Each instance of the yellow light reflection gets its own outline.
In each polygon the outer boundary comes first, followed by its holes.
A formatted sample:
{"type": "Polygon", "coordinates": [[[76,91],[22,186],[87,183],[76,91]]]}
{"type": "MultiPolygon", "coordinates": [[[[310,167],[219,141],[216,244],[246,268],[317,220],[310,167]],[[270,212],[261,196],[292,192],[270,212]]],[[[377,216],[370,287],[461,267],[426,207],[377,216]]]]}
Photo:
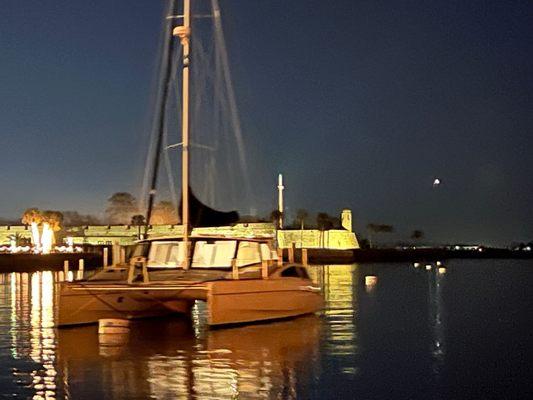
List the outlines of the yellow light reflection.
{"type": "Polygon", "coordinates": [[[54,234],[52,229],[48,223],[44,222],[43,224],[41,240],[42,252],[42,254],[49,254],[51,251],[53,244],[54,238],[54,234]]]}
{"type": "Polygon", "coordinates": [[[31,380],[31,387],[35,390],[33,399],[50,399],[55,398],[57,386],[56,378],[57,372],[55,364],[56,360],[56,341],[54,327],[54,277],[51,271],[28,274],[14,273],[10,275],[11,297],[11,340],[13,357],[21,359],[28,357],[37,364],[34,370],[23,373],[31,380]]]}

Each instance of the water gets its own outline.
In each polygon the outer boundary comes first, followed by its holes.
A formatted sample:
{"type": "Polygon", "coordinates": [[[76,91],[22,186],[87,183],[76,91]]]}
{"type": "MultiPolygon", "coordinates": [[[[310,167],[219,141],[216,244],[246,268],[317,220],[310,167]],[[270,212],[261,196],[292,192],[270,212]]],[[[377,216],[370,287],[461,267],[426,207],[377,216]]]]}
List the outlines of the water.
{"type": "Polygon", "coordinates": [[[455,261],[447,262],[445,275],[406,264],[367,264],[312,267],[313,276],[324,288],[327,306],[322,315],[305,317],[288,321],[209,331],[204,324],[201,304],[196,308],[191,321],[177,318],[133,322],[130,335],[111,337],[112,343],[100,341],[95,326],[57,330],[53,328],[56,274],[49,272],[0,274],[0,398],[143,399],[149,398],[166,399],[186,398],[207,399],[257,398],[278,399],[418,399],[529,398],[533,393],[531,378],[532,357],[533,261],[455,261]],[[365,275],[378,275],[376,287],[365,287],[365,275]]]}

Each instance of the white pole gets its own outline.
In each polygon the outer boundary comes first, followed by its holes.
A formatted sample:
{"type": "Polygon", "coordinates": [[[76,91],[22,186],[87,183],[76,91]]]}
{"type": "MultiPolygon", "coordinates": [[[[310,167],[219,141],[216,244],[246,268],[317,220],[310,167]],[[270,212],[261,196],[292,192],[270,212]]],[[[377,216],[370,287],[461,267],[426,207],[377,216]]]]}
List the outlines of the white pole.
{"type": "Polygon", "coordinates": [[[283,192],[284,188],[283,183],[283,178],[282,174],[278,174],[278,211],[280,212],[279,223],[279,228],[283,230],[283,211],[284,207],[283,200],[283,192]]]}

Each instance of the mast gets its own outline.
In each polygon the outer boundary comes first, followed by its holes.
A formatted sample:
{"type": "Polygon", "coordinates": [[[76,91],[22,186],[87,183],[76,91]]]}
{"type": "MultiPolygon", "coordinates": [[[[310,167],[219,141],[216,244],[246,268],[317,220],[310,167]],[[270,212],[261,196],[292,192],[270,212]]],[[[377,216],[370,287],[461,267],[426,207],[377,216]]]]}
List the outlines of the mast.
{"type": "MultiPolygon", "coordinates": [[[[190,20],[190,0],[184,0],[183,19],[183,25],[175,27],[172,34],[179,37],[182,47],[183,54],[182,93],[182,211],[183,239],[185,243],[185,249],[188,249],[189,232],[190,227],[189,216],[189,75],[190,37],[191,33],[190,20]]],[[[188,269],[188,260],[185,265],[188,269]]],[[[186,251],[188,256],[188,250],[186,251]]]]}

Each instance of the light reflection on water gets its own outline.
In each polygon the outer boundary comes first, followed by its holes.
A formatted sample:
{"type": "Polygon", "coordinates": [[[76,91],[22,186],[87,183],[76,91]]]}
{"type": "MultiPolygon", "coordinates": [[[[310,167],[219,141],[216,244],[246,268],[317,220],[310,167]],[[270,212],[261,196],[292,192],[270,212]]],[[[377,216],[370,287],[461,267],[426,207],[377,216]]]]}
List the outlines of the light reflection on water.
{"type": "MultiPolygon", "coordinates": [[[[155,319],[133,322],[129,335],[98,338],[96,326],[56,330],[53,326],[56,282],[62,278],[62,273],[46,272],[0,274],[0,397],[84,399],[101,398],[185,398],[212,399],[251,398],[277,399],[296,398],[399,398],[472,397],[475,386],[466,389],[472,376],[482,382],[487,372],[479,367],[475,357],[499,360],[498,352],[489,345],[499,346],[500,352],[514,361],[512,376],[505,370],[493,370],[489,387],[496,393],[511,380],[520,389],[520,378],[527,373],[523,359],[529,353],[522,347],[516,351],[503,340],[499,342],[482,337],[487,329],[513,336],[514,343],[526,342],[520,326],[526,325],[519,311],[530,308],[531,303],[508,288],[502,292],[497,273],[509,277],[506,266],[495,266],[487,279],[482,264],[449,269],[445,275],[400,264],[335,265],[311,267],[312,278],[323,288],[326,304],[324,313],[286,321],[214,330],[206,328],[203,302],[195,306],[190,320],[179,318],[155,319]],[[481,330],[476,324],[486,323],[485,307],[500,313],[481,330]],[[366,275],[378,275],[377,285],[368,291],[364,284],[366,275]],[[486,345],[487,353],[468,354],[480,342],[486,345]],[[501,292],[510,305],[502,304],[496,296],[501,292]],[[477,336],[463,334],[466,328],[478,332],[477,336]],[[463,368],[470,370],[470,376],[454,372],[463,368]],[[508,314],[514,310],[515,321],[510,326],[508,314]],[[485,320],[475,319],[478,312],[485,320]]],[[[513,277],[513,287],[528,287],[528,269],[515,267],[519,274],[513,277]]]]}
{"type": "Polygon", "coordinates": [[[56,282],[62,279],[62,273],[45,272],[0,274],[1,326],[9,329],[9,339],[0,336],[1,349],[9,348],[11,361],[1,351],[2,365],[9,365],[7,371],[3,366],[1,386],[11,379],[8,389],[1,387],[3,393],[17,393],[34,398],[88,398],[100,395],[113,398],[151,397],[160,398],[186,398],[193,394],[195,398],[297,398],[296,386],[318,374],[321,337],[326,337],[327,348],[334,354],[349,355],[352,350],[355,331],[353,320],[352,266],[312,268],[313,275],[324,288],[328,306],[324,316],[329,323],[324,324],[322,317],[313,315],[286,321],[222,329],[209,330],[205,324],[204,303],[196,303],[190,320],[179,318],[157,319],[132,322],[131,334],[124,338],[114,335],[105,343],[99,342],[96,326],[89,326],[58,330],[54,328],[54,297],[56,293],[56,282]],[[24,361],[23,367],[16,367],[18,361],[24,361]],[[330,332],[322,332],[329,324],[330,332]],[[9,320],[4,319],[9,309],[9,320]]]}

